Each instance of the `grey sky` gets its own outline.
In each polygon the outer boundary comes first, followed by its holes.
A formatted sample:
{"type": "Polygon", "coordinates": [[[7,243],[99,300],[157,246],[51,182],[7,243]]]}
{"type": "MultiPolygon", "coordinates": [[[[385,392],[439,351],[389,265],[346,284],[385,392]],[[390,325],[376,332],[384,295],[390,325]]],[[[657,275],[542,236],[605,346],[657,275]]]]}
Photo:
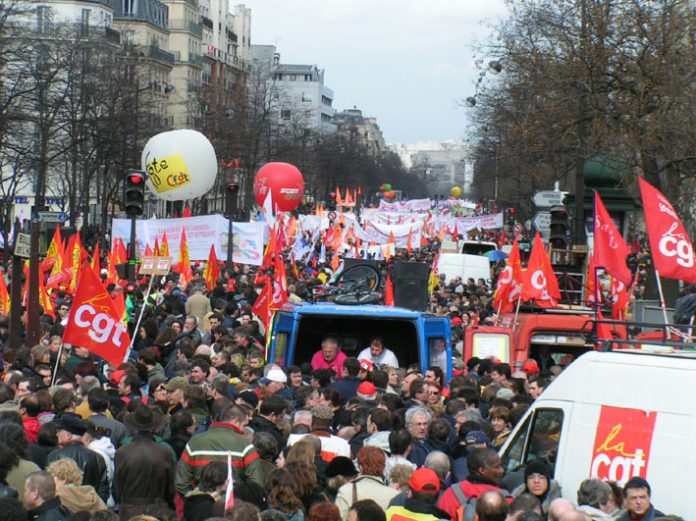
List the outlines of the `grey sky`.
{"type": "Polygon", "coordinates": [[[489,26],[505,13],[504,0],[248,0],[243,3],[252,10],[251,44],[276,44],[283,63],[315,64],[326,71],[325,82],[334,92],[334,108],[340,110],[357,106],[366,115],[376,117],[388,142],[410,143],[429,140],[440,141],[451,139],[461,141],[465,134],[466,122],[466,109],[459,107],[457,101],[473,94],[476,75],[471,44],[475,38],[481,39],[490,31],[489,26]]]}

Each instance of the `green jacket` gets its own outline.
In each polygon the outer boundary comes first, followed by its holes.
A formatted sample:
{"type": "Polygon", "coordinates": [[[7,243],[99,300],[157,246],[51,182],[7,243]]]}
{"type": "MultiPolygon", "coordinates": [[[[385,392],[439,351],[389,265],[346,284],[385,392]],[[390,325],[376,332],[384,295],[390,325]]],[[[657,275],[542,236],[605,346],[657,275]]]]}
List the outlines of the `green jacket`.
{"type": "Polygon", "coordinates": [[[192,437],[183,452],[177,468],[176,483],[176,488],[179,493],[184,495],[193,490],[194,484],[199,482],[202,470],[205,466],[214,461],[226,461],[230,455],[233,468],[233,477],[236,482],[253,482],[264,487],[264,476],[258,453],[255,448],[235,425],[228,423],[213,423],[208,431],[192,437]]]}

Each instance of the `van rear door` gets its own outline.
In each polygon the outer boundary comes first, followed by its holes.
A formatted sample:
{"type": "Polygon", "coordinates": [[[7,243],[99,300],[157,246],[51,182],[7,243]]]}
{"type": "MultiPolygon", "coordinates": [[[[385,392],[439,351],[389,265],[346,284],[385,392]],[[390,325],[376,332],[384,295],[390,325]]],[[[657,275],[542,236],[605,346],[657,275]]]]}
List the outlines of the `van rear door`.
{"type": "Polygon", "coordinates": [[[295,312],[277,311],[274,317],[271,332],[270,350],[266,357],[268,362],[277,364],[283,367],[287,365],[287,361],[292,359],[292,354],[287,347],[294,346],[298,320],[295,312]]]}
{"type": "Polygon", "coordinates": [[[445,374],[448,382],[452,375],[452,349],[451,342],[452,338],[450,325],[448,319],[444,317],[426,317],[422,319],[423,326],[420,358],[422,367],[424,371],[431,366],[437,366],[441,368],[445,374]]]}

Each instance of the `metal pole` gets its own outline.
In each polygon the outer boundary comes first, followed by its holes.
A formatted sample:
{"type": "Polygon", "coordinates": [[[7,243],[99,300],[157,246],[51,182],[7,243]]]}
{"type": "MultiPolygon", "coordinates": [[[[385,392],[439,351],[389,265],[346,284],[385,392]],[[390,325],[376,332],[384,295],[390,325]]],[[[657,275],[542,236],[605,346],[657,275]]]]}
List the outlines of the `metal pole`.
{"type": "MultiPolygon", "coordinates": [[[[583,73],[579,82],[580,93],[578,107],[578,115],[577,134],[579,146],[576,161],[574,187],[575,192],[574,211],[575,216],[574,239],[574,243],[580,245],[585,244],[584,197],[585,186],[584,177],[584,170],[586,153],[587,131],[585,120],[587,116],[587,96],[584,83],[587,76],[583,73]]],[[[583,59],[580,64],[582,68],[584,65],[584,58],[587,51],[587,31],[586,0],[581,0],[581,20],[580,51],[583,55],[583,59]]]]}
{"type": "Polygon", "coordinates": [[[27,327],[26,346],[33,346],[39,343],[41,335],[39,321],[40,312],[39,291],[39,277],[42,276],[39,272],[39,246],[40,224],[36,218],[32,218],[30,227],[31,233],[30,251],[29,274],[27,317],[27,327]]]}
{"type": "MultiPolygon", "coordinates": [[[[12,254],[12,272],[10,293],[12,305],[10,312],[10,326],[9,347],[12,349],[17,349],[21,347],[24,334],[23,327],[21,319],[22,315],[22,281],[23,261],[22,257],[12,254]]],[[[14,227],[14,242],[13,246],[16,246],[20,229],[20,221],[16,217],[14,227]]]]}
{"type": "Polygon", "coordinates": [[[134,283],[135,281],[136,248],[136,217],[132,215],[131,220],[130,238],[129,251],[129,257],[127,269],[127,278],[130,283],[134,283]]]}
{"type": "Polygon", "coordinates": [[[233,256],[233,216],[228,213],[228,233],[227,256],[226,267],[229,272],[232,272],[233,256]]]}
{"type": "Polygon", "coordinates": [[[61,346],[60,346],[53,373],[51,383],[51,387],[54,385],[57,377],[57,374],[60,364],[64,347],[61,339],[61,346]]]}
{"type": "Polygon", "coordinates": [[[655,270],[655,273],[657,284],[661,308],[662,308],[665,326],[664,330],[664,340],[669,340],[669,322],[667,314],[666,305],[662,288],[661,281],[658,270],[655,270]]]}
{"type": "Polygon", "coordinates": [[[135,341],[135,339],[138,334],[139,327],[148,301],[149,296],[151,292],[153,283],[155,276],[150,274],[150,278],[149,282],[139,316],[134,328],[133,333],[133,337],[131,338],[131,342],[127,350],[124,359],[125,363],[128,359],[131,351],[135,341]]]}

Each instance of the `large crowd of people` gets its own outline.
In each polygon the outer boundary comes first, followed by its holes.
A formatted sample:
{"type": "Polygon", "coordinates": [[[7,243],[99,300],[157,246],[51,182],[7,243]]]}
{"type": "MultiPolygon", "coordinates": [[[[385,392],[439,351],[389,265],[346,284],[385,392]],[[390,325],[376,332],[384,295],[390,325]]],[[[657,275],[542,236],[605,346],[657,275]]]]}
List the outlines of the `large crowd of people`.
{"type": "MultiPolygon", "coordinates": [[[[118,366],[106,363],[81,347],[62,344],[62,333],[70,315],[71,297],[62,291],[54,292],[55,320],[43,315],[41,343],[16,349],[4,349],[0,404],[0,519],[51,521],[171,520],[200,521],[222,517],[242,521],[417,521],[590,520],[655,521],[662,515],[650,502],[650,484],[636,477],[623,486],[591,478],[582,483],[574,503],[560,497],[562,484],[553,479],[553,460],[532,460],[522,469],[506,469],[497,452],[527,409],[562,368],[542,366],[532,359],[519,368],[489,359],[462,360],[462,337],[467,325],[492,320],[492,287],[483,280],[442,279],[431,295],[431,312],[451,319],[456,357],[454,376],[447,382],[442,367],[399,367],[398,346],[385,345],[384,337],[374,336],[355,358],[345,354],[336,338],[325,337],[310,360],[283,368],[264,359],[266,330],[251,309],[264,276],[247,266],[235,266],[208,292],[199,266],[194,266],[192,283],[180,288],[175,277],[166,277],[152,297],[143,303],[143,285],[109,286],[112,295],[126,291],[131,325],[146,306],[128,361],[118,366]]],[[[330,277],[330,270],[307,267],[289,286],[290,302],[301,302],[330,277]]],[[[6,348],[9,334],[7,316],[0,316],[0,338],[6,348]]],[[[431,260],[428,250],[420,251],[420,260],[431,260]]]]}

